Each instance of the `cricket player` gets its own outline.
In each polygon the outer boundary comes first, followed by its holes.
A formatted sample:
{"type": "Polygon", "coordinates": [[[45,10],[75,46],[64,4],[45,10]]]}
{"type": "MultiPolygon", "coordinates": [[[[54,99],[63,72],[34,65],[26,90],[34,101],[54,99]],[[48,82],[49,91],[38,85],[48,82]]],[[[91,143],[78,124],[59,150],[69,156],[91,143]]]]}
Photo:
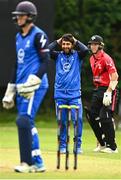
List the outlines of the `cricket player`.
{"type": "Polygon", "coordinates": [[[116,96],[117,90],[116,92],[116,87],[118,83],[118,74],[113,60],[108,54],[104,52],[104,44],[103,39],[101,36],[97,35],[93,35],[90,39],[88,43],[89,48],[91,52],[90,63],[93,75],[93,82],[95,87],[92,98],[91,107],[90,111],[87,110],[87,112],[90,124],[99,143],[100,143],[94,151],[96,152],[113,153],[118,153],[117,146],[115,140],[115,133],[113,121],[113,113],[115,106],[116,100],[116,96]]]}
{"type": "Polygon", "coordinates": [[[16,62],[14,74],[12,80],[8,84],[6,92],[4,97],[2,101],[4,108],[9,109],[14,106],[14,99],[16,95],[16,103],[18,111],[18,114],[16,122],[18,130],[18,134],[20,155],[20,165],[16,166],[14,170],[17,172],[25,173],[26,172],[45,172],[45,167],[40,151],[38,132],[35,126],[35,116],[40,105],[47,91],[48,87],[48,81],[46,71],[47,63],[49,58],[48,39],[46,34],[41,29],[34,25],[37,15],[37,10],[34,4],[28,1],[23,1],[17,4],[16,10],[12,13],[14,22],[18,27],[19,31],[16,36],[16,62]]]}
{"type": "MultiPolygon", "coordinates": [[[[82,111],[81,90],[81,75],[80,77],[81,72],[81,68],[82,60],[88,52],[88,48],[82,43],[78,40],[74,38],[72,34],[64,34],[60,39],[56,40],[49,45],[50,52],[51,58],[55,60],[56,68],[56,72],[54,90],[54,95],[56,106],[56,117],[58,114],[58,109],[59,105],[76,105],[79,107],[79,111],[78,120],[79,120],[78,124],[77,153],[82,153],[81,145],[82,141],[81,139],[82,135],[82,111]],[[60,51],[58,51],[58,48],[60,48],[60,51]]],[[[66,132],[67,110],[65,109],[63,110],[62,111],[62,125],[60,135],[60,153],[66,153],[66,132]]],[[[72,108],[72,115],[73,125],[75,126],[75,116],[76,111],[72,108]]]]}

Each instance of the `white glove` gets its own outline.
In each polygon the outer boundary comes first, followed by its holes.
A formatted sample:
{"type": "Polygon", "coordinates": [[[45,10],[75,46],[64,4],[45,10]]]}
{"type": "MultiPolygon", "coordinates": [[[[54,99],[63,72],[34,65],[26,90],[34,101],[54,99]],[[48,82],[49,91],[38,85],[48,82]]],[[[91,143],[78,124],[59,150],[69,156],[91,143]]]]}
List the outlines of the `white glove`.
{"type": "Polygon", "coordinates": [[[20,95],[27,99],[30,99],[33,95],[34,97],[34,92],[31,92],[27,93],[20,93],[20,95]]]}
{"type": "Polygon", "coordinates": [[[33,74],[29,75],[29,76],[26,82],[21,84],[17,84],[17,91],[20,95],[25,97],[25,98],[29,99],[34,95],[34,91],[38,89],[39,88],[41,83],[41,79],[35,75],[33,74]]]}
{"type": "Polygon", "coordinates": [[[10,109],[10,108],[14,107],[14,99],[16,92],[16,88],[15,84],[8,83],[7,89],[5,93],[5,95],[2,100],[3,107],[6,109],[10,109]]]}
{"type": "Polygon", "coordinates": [[[103,98],[103,103],[105,106],[109,106],[111,104],[112,100],[112,93],[110,92],[105,92],[103,98]]]}

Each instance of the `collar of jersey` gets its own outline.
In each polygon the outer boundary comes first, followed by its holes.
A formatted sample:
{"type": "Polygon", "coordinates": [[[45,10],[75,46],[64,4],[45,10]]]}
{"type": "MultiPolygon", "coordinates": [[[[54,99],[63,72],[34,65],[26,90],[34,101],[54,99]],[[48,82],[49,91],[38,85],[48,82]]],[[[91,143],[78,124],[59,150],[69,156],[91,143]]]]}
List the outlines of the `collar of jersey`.
{"type": "Polygon", "coordinates": [[[31,34],[31,33],[33,30],[35,26],[33,25],[25,36],[24,37],[20,31],[20,33],[22,38],[24,38],[31,34]]]}
{"type": "Polygon", "coordinates": [[[100,60],[104,55],[104,51],[102,50],[101,50],[95,55],[92,56],[97,60],[100,60]]]}

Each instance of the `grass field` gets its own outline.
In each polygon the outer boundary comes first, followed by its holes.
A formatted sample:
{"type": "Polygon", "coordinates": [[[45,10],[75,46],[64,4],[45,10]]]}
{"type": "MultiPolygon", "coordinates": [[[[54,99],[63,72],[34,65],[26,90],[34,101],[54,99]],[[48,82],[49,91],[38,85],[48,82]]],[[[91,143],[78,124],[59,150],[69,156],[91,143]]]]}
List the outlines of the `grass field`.
{"type": "Polygon", "coordinates": [[[69,162],[70,160],[70,169],[66,172],[64,168],[65,157],[63,154],[61,157],[61,170],[56,170],[56,154],[57,144],[56,133],[57,135],[56,128],[56,124],[53,120],[53,115],[48,117],[47,122],[41,120],[46,118],[43,116],[37,117],[37,129],[38,127],[41,143],[41,148],[43,157],[46,165],[47,171],[43,173],[20,174],[13,171],[13,167],[19,163],[19,154],[17,136],[17,131],[15,123],[12,119],[15,119],[15,114],[11,113],[2,112],[0,116],[0,179],[121,179],[121,143],[120,139],[121,135],[121,131],[116,131],[116,135],[119,152],[118,154],[111,154],[95,153],[92,151],[96,145],[96,141],[94,136],[90,128],[86,122],[84,123],[83,138],[83,149],[84,153],[78,156],[78,168],[75,172],[73,169],[72,139],[73,135],[72,128],[71,129],[71,135],[70,150],[71,152],[69,162]],[[7,119],[7,123],[4,122],[4,119],[7,119]]]}

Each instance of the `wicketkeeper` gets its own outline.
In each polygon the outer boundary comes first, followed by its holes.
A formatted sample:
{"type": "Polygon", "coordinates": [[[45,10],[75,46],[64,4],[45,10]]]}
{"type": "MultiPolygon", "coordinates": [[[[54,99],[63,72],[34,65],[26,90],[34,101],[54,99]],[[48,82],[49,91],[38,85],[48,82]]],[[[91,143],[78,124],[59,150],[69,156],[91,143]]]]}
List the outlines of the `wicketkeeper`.
{"type": "Polygon", "coordinates": [[[115,133],[113,121],[113,112],[115,108],[116,99],[116,95],[117,91],[116,92],[116,87],[118,83],[118,76],[116,68],[113,60],[108,54],[104,52],[104,44],[103,39],[100,35],[95,35],[90,38],[88,45],[91,53],[90,62],[90,63],[93,75],[93,82],[95,87],[92,98],[91,107],[90,112],[87,108],[86,111],[87,115],[91,126],[97,139],[100,144],[96,149],[94,149],[95,152],[116,153],[118,152],[117,147],[115,140],[115,133]]]}
{"type": "Polygon", "coordinates": [[[28,1],[22,1],[17,5],[16,10],[12,13],[14,22],[18,27],[19,31],[16,36],[16,63],[13,78],[8,85],[5,95],[2,101],[4,108],[9,109],[14,106],[14,100],[16,95],[16,103],[18,111],[18,114],[16,122],[18,128],[18,132],[20,153],[20,165],[16,166],[14,170],[17,172],[41,172],[45,171],[45,167],[40,151],[39,143],[38,132],[35,126],[35,116],[40,105],[47,91],[48,87],[48,81],[46,71],[47,63],[49,58],[48,39],[45,33],[41,29],[34,25],[37,15],[37,10],[34,4],[28,1]]]}

